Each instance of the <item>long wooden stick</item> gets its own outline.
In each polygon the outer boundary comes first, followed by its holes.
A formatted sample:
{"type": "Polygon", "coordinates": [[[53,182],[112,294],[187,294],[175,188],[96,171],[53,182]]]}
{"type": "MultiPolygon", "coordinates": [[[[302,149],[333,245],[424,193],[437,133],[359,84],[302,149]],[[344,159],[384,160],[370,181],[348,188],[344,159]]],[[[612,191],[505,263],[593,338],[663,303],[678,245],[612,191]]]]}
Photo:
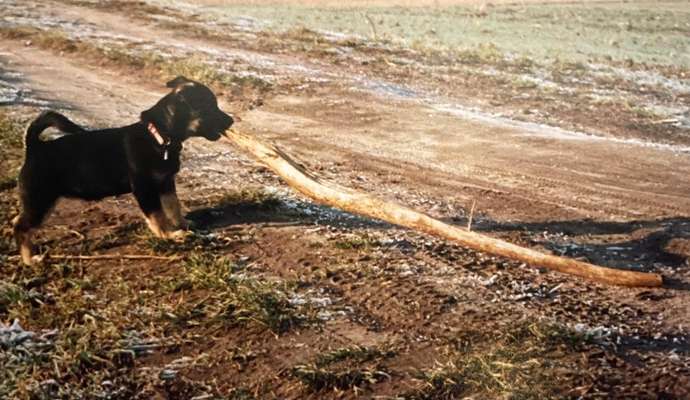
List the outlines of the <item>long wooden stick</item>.
{"type": "Polygon", "coordinates": [[[476,250],[524,262],[532,266],[539,266],[606,284],[636,287],[657,287],[662,285],[663,279],[659,274],[613,269],[571,259],[542,253],[494,238],[449,225],[424,214],[400,205],[384,201],[366,194],[323,181],[309,172],[277,147],[263,143],[255,137],[231,129],[225,132],[226,138],[232,143],[251,154],[257,159],[283,178],[290,186],[319,203],[329,205],[350,212],[378,219],[447,239],[476,250]]]}

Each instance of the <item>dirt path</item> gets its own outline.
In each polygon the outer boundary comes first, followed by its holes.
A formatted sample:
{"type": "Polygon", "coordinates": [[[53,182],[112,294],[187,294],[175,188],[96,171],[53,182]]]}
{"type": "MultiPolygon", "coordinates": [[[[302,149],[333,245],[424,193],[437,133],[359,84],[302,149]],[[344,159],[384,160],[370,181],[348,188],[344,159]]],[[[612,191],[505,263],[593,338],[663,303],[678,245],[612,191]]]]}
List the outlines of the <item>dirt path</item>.
{"type": "MultiPolygon", "coordinates": [[[[259,63],[277,76],[311,82],[302,88],[270,96],[261,107],[241,113],[238,128],[275,141],[325,177],[413,206],[438,217],[464,225],[473,200],[478,202],[474,228],[523,244],[615,266],[660,270],[673,276],[675,288],[649,292],[591,286],[553,274],[545,274],[419,236],[338,215],[331,210],[311,208],[296,217],[237,211],[195,210],[217,191],[259,185],[285,192],[286,187],[224,144],[195,140],[186,145],[184,168],[180,177],[183,198],[191,210],[219,217],[222,234],[238,234],[227,256],[251,261],[251,273],[297,281],[313,299],[327,298],[333,316],[318,332],[309,330],[284,335],[250,334],[236,327],[204,329],[190,323],[186,328],[193,334],[174,332],[184,338],[176,352],[155,354],[140,362],[160,369],[180,356],[192,358],[206,354],[208,363],[185,371],[186,379],[214,382],[222,393],[243,385],[278,398],[322,398],[318,391],[303,393],[289,372],[295,365],[312,361],[319,351],[340,346],[392,347],[401,355],[391,362],[390,380],[375,378],[377,394],[392,395],[416,388],[417,371],[463,346],[466,338],[494,333],[524,316],[533,321],[549,318],[612,330],[618,340],[574,354],[551,354],[546,358],[596,370],[594,381],[577,381],[594,396],[625,382],[649,375],[640,385],[650,388],[670,376],[683,391],[682,376],[688,357],[687,263],[690,233],[690,155],[664,146],[651,147],[608,139],[583,137],[575,133],[460,112],[446,105],[395,96],[346,68],[332,67],[294,55],[259,53],[175,35],[148,25],[129,24],[123,16],[68,6],[50,9],[51,16],[101,29],[111,36],[146,37],[146,42],[165,47],[198,48],[248,64],[259,63]],[[240,349],[252,345],[260,349],[243,355],[214,353],[217,348],[240,349]],[[609,381],[609,361],[619,367],[609,381]],[[315,77],[342,81],[320,83],[315,77]]],[[[138,77],[6,39],[0,42],[1,68],[22,74],[15,84],[89,126],[123,125],[130,122],[164,93],[163,82],[144,82],[138,77]]],[[[93,239],[99,229],[120,229],[136,220],[137,209],[126,196],[90,206],[71,201],[60,204],[44,235],[52,246],[60,241],[79,249],[80,235],[93,239]]],[[[136,285],[137,296],[144,298],[152,291],[145,281],[178,273],[159,264],[115,265],[97,263],[89,267],[100,283],[119,278],[136,285]]],[[[165,298],[198,307],[213,294],[204,291],[187,296],[182,288],[165,298]]],[[[341,392],[345,398],[357,398],[357,390],[341,392]]],[[[117,251],[131,251],[129,243],[117,251]]]]}
{"type": "Polygon", "coordinates": [[[28,88],[38,97],[49,101],[54,108],[65,109],[78,120],[89,126],[95,127],[122,124],[126,124],[138,117],[138,113],[155,103],[164,92],[161,88],[154,89],[142,87],[140,82],[112,71],[88,68],[61,57],[56,57],[52,53],[14,42],[2,42],[0,46],[0,56],[4,65],[11,71],[23,74],[19,85],[28,88]]]}

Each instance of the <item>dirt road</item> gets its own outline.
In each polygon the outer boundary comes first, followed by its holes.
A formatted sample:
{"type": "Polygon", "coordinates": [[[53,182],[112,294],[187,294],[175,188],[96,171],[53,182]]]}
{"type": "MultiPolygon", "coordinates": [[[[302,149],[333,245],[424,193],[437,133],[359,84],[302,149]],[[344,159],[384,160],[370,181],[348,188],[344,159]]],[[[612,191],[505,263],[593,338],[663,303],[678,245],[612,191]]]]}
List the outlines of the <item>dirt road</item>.
{"type": "MultiPolygon", "coordinates": [[[[251,69],[273,77],[277,89],[249,107],[228,95],[223,107],[241,118],[236,127],[276,142],[288,152],[331,179],[412,206],[444,220],[465,224],[472,204],[476,203],[473,229],[523,244],[617,267],[661,271],[674,278],[674,288],[653,293],[653,304],[634,290],[595,287],[590,294],[587,284],[548,274],[536,276],[520,267],[500,262],[479,275],[498,277],[497,304],[488,299],[493,283],[472,285],[457,312],[447,315],[443,305],[454,292],[476,276],[456,271],[445,277],[436,276],[440,264],[447,268],[457,259],[480,257],[454,248],[444,257],[432,254],[445,246],[433,241],[431,254],[423,251],[425,239],[413,236],[408,243],[417,263],[417,281],[404,274],[390,281],[394,286],[378,292],[387,279],[375,275],[361,287],[357,277],[334,272],[337,279],[317,284],[372,320],[358,323],[356,318],[331,323],[322,335],[310,332],[271,344],[265,335],[257,338],[267,350],[235,377],[221,377],[220,372],[211,372],[221,391],[237,386],[245,375],[255,394],[268,387],[271,393],[296,398],[303,396],[282,374],[292,363],[304,360],[331,341],[375,347],[388,342],[405,343],[395,364],[430,365],[443,354],[434,344],[434,329],[443,326],[452,337],[466,316],[470,324],[482,324],[482,315],[497,313],[491,320],[521,313],[540,317],[559,315],[561,307],[574,307],[579,318],[585,303],[598,313],[591,325],[628,324],[649,337],[624,342],[627,349],[646,349],[647,366],[620,369],[624,381],[665,363],[668,350],[688,364],[687,340],[690,231],[690,154],[688,147],[598,135],[501,117],[485,111],[459,106],[461,98],[420,95],[421,89],[385,80],[350,65],[332,65],[323,60],[209,40],[179,30],[174,32],[118,12],[62,4],[36,10],[29,1],[13,5],[13,13],[23,13],[29,24],[70,26],[85,41],[110,41],[181,53],[199,51],[213,55],[215,64],[251,69]],[[542,311],[539,305],[507,300],[500,290],[516,295],[515,281],[546,284],[548,290],[563,286],[559,300],[542,311]],[[398,301],[417,303],[414,319],[395,309],[398,301]],[[289,351],[290,340],[306,343],[302,355],[289,351]],[[635,310],[637,322],[628,321],[630,315],[617,313],[626,306],[635,310]],[[420,335],[421,348],[410,345],[413,335],[420,335]],[[274,374],[265,383],[259,377],[264,373],[274,374]],[[424,319],[434,320],[427,328],[421,323],[424,319]],[[270,360],[280,360],[278,367],[270,365],[270,360]],[[654,339],[656,329],[664,335],[654,339]]],[[[163,84],[78,54],[55,52],[24,40],[0,40],[0,73],[19,77],[10,84],[91,127],[130,124],[165,92],[163,84]]],[[[224,144],[195,140],[186,145],[185,166],[180,176],[182,196],[191,209],[218,190],[263,185],[285,193],[283,185],[224,144]]],[[[232,216],[254,232],[260,245],[237,248],[263,265],[261,272],[287,279],[318,280],[314,267],[325,259],[303,248],[322,235],[311,228],[251,228],[255,216],[232,216]]],[[[84,204],[74,201],[62,202],[48,224],[44,238],[54,243],[73,229],[92,236],[100,217],[109,224],[136,220],[137,210],[127,197],[88,206],[88,223],[78,223],[84,204]]],[[[361,251],[350,249],[327,255],[328,263],[370,264],[361,251]]],[[[375,235],[382,243],[404,234],[366,225],[361,232],[350,222],[338,228],[375,235]]],[[[377,393],[392,394],[414,387],[406,378],[389,382],[375,378],[377,393]]],[[[231,340],[222,337],[219,343],[206,339],[182,352],[190,355],[231,340]]],[[[204,379],[200,371],[214,371],[211,367],[188,371],[187,379],[204,379]]],[[[153,356],[143,363],[154,366],[169,361],[167,356],[153,356]]],[[[589,393],[603,393],[617,384],[610,382],[589,393]]],[[[14,111],[26,110],[22,104],[7,104],[14,111]]],[[[673,394],[688,389],[681,380],[673,394]]],[[[605,374],[601,363],[589,366],[605,374]]],[[[405,238],[398,248],[405,254],[405,238]]],[[[120,267],[114,273],[130,274],[120,267]]]]}

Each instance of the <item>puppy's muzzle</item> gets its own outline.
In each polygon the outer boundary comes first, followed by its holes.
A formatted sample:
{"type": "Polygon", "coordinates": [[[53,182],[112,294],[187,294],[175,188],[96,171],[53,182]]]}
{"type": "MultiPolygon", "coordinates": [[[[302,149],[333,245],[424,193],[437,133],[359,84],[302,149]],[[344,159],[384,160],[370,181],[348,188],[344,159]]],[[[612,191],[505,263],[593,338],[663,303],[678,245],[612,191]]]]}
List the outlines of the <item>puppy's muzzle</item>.
{"type": "Polygon", "coordinates": [[[233,125],[234,119],[229,115],[221,111],[216,120],[217,122],[214,127],[209,133],[204,136],[211,141],[215,141],[219,140],[222,134],[233,125]]]}

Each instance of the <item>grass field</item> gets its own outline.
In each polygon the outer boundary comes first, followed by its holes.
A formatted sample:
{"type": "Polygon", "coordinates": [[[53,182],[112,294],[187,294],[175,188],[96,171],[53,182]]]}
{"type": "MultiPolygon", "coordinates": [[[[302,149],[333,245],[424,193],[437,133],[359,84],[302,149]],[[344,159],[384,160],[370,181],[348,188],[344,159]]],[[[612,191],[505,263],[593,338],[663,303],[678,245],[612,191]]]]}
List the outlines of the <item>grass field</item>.
{"type": "Polygon", "coordinates": [[[201,1],[221,18],[251,17],[273,29],[285,30],[300,26],[315,30],[351,34],[369,38],[384,39],[411,46],[441,49],[473,48],[482,45],[494,45],[502,52],[538,59],[558,59],[566,61],[631,61],[640,63],[663,64],[690,67],[690,8],[687,2],[644,1],[634,2],[579,2],[563,4],[532,4],[528,2],[492,6],[479,2],[469,5],[456,5],[463,2],[428,2],[439,6],[423,7],[382,6],[385,2],[349,2],[344,6],[335,8],[331,2],[262,2],[201,1]]]}

